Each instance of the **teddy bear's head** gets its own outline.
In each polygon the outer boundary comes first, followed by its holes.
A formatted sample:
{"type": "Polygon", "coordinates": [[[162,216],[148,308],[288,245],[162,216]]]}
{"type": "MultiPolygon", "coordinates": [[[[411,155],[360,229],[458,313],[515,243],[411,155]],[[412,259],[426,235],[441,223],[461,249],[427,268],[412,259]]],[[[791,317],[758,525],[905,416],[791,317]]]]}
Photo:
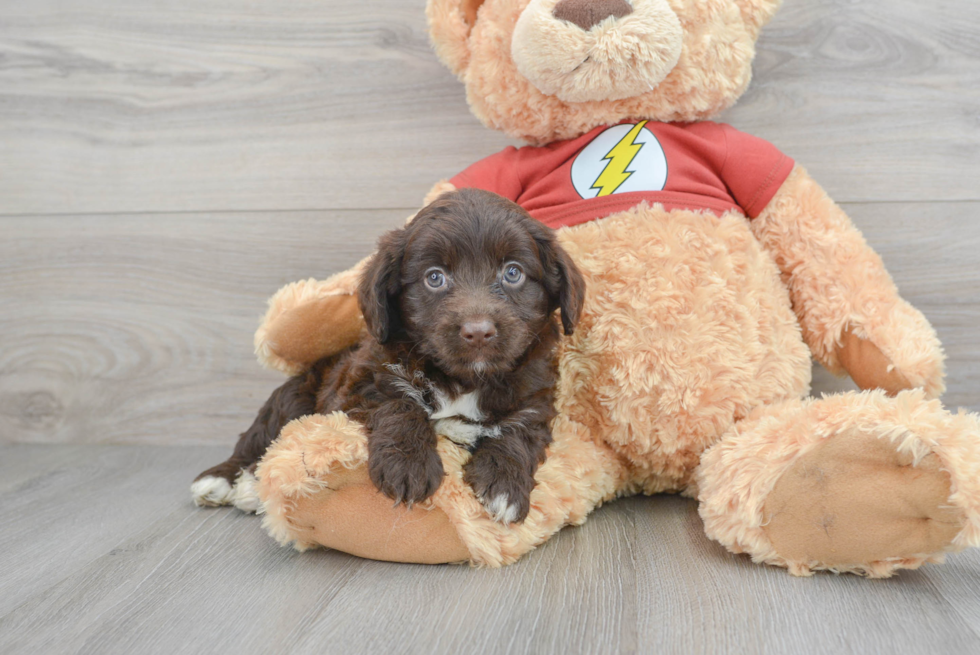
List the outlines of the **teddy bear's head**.
{"type": "Polygon", "coordinates": [[[755,42],[760,28],[772,17],[782,0],[429,0],[427,10],[432,40],[442,61],[465,82],[469,101],[474,113],[487,125],[535,144],[576,137],[596,127],[634,117],[662,121],[692,121],[711,117],[732,105],[749,84],[755,42]]]}

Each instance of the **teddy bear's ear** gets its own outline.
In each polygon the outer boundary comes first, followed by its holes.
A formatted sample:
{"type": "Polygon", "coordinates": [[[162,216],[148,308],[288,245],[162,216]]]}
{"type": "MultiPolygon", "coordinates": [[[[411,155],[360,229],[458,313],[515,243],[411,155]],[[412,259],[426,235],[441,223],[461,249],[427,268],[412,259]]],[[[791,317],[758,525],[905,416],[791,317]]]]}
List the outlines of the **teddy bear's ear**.
{"type": "Polygon", "coordinates": [[[751,26],[757,31],[763,27],[774,15],[782,3],[782,0],[735,0],[735,1],[741,12],[746,25],[751,26]]]}
{"type": "Polygon", "coordinates": [[[470,52],[468,41],[471,30],[476,21],[478,12],[485,0],[428,0],[426,12],[429,24],[430,37],[440,60],[458,76],[462,75],[468,65],[470,52]]]}

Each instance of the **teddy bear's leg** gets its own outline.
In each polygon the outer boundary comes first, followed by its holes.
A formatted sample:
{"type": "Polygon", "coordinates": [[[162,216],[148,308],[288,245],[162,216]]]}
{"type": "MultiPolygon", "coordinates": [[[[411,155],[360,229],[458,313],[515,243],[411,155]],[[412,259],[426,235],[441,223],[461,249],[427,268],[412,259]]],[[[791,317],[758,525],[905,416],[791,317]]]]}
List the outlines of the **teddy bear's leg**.
{"type": "Polygon", "coordinates": [[[590,441],[584,427],[562,418],[556,419],[555,442],[536,475],[537,485],[531,495],[531,512],[523,523],[505,525],[492,520],[461,477],[469,452],[442,438],[438,443],[447,477],[431,500],[409,508],[394,503],[375,489],[367,473],[367,444],[362,428],[341,413],[304,417],[288,424],[257,467],[258,491],[266,512],[262,524],[282,544],[292,543],[300,550],[321,545],[371,559],[419,563],[437,563],[463,561],[490,566],[509,564],[544,541],[564,525],[579,524],[598,503],[614,497],[626,478],[625,468],[611,451],[590,441]]]}
{"type": "Polygon", "coordinates": [[[914,387],[923,388],[930,397],[938,397],[944,390],[943,352],[935,332],[923,315],[902,298],[882,262],[847,216],[803,169],[797,166],[759,217],[750,222],[753,232],[782,271],[807,344],[818,361],[834,373],[848,373],[861,389],[882,389],[891,394],[914,387]]]}
{"type": "Polygon", "coordinates": [[[902,568],[915,568],[926,562],[941,562],[944,553],[980,544],[980,417],[968,413],[950,414],[935,400],[927,400],[922,390],[912,390],[890,398],[883,391],[841,394],[818,400],[790,401],[758,409],[733,427],[722,440],[704,454],[696,476],[702,518],[708,535],[736,553],[749,553],[755,561],[788,567],[793,574],[804,575],[822,569],[885,577],[902,568]]]}

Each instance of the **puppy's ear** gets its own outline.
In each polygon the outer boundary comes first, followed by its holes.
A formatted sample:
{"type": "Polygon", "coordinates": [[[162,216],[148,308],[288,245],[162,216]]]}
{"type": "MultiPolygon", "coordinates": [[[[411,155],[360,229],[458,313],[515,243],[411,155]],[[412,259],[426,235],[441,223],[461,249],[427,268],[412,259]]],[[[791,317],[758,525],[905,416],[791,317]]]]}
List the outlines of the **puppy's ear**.
{"type": "Polygon", "coordinates": [[[358,289],[358,299],[368,330],[379,343],[386,344],[401,326],[398,302],[401,288],[401,269],[407,242],[407,232],[404,228],[386,233],[380,240],[378,249],[362,275],[358,289]]]}
{"type": "Polygon", "coordinates": [[[555,242],[557,253],[556,262],[559,278],[558,304],[560,309],[563,330],[566,335],[571,335],[580,318],[585,298],[585,281],[578,268],[564,249],[555,242]]]}
{"type": "Polygon", "coordinates": [[[585,281],[579,270],[568,254],[560,245],[552,232],[541,226],[539,234],[535,236],[544,270],[544,284],[550,296],[552,309],[560,308],[563,330],[566,335],[571,335],[580,318],[585,296],[585,281]]]}

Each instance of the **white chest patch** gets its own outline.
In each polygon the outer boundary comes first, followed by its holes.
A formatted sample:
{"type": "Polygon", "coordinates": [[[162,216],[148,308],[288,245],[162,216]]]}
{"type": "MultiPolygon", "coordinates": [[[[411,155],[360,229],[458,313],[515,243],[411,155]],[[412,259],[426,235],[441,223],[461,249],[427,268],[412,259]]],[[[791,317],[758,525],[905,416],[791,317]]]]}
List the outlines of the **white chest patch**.
{"type": "Polygon", "coordinates": [[[622,124],[613,126],[600,133],[578,154],[571,168],[571,177],[574,188],[582,198],[595,198],[620,193],[663,190],[667,180],[668,168],[664,150],[654,134],[646,126],[647,120],[636,124],[622,124]]]}
{"type": "Polygon", "coordinates": [[[433,420],[455,417],[463,417],[472,421],[482,421],[485,417],[479,408],[479,392],[472,392],[460,395],[452,399],[438,388],[434,392],[435,400],[435,409],[429,417],[433,420]]]}
{"type": "Polygon", "coordinates": [[[462,446],[471,447],[484,437],[496,437],[500,435],[500,428],[496,426],[488,426],[480,422],[486,418],[479,408],[479,395],[476,391],[464,394],[452,399],[446,394],[438,390],[434,390],[436,409],[429,415],[434,424],[435,431],[462,446]]]}
{"type": "Polygon", "coordinates": [[[454,397],[442,390],[437,388],[425,379],[420,371],[410,377],[401,365],[391,364],[385,366],[396,376],[394,384],[404,395],[426,410],[437,434],[443,435],[459,445],[471,447],[483,437],[499,437],[502,429],[497,425],[489,426],[483,423],[486,417],[479,407],[479,392],[471,392],[454,397]],[[432,392],[433,401],[431,406],[425,402],[423,384],[432,392]]]}

